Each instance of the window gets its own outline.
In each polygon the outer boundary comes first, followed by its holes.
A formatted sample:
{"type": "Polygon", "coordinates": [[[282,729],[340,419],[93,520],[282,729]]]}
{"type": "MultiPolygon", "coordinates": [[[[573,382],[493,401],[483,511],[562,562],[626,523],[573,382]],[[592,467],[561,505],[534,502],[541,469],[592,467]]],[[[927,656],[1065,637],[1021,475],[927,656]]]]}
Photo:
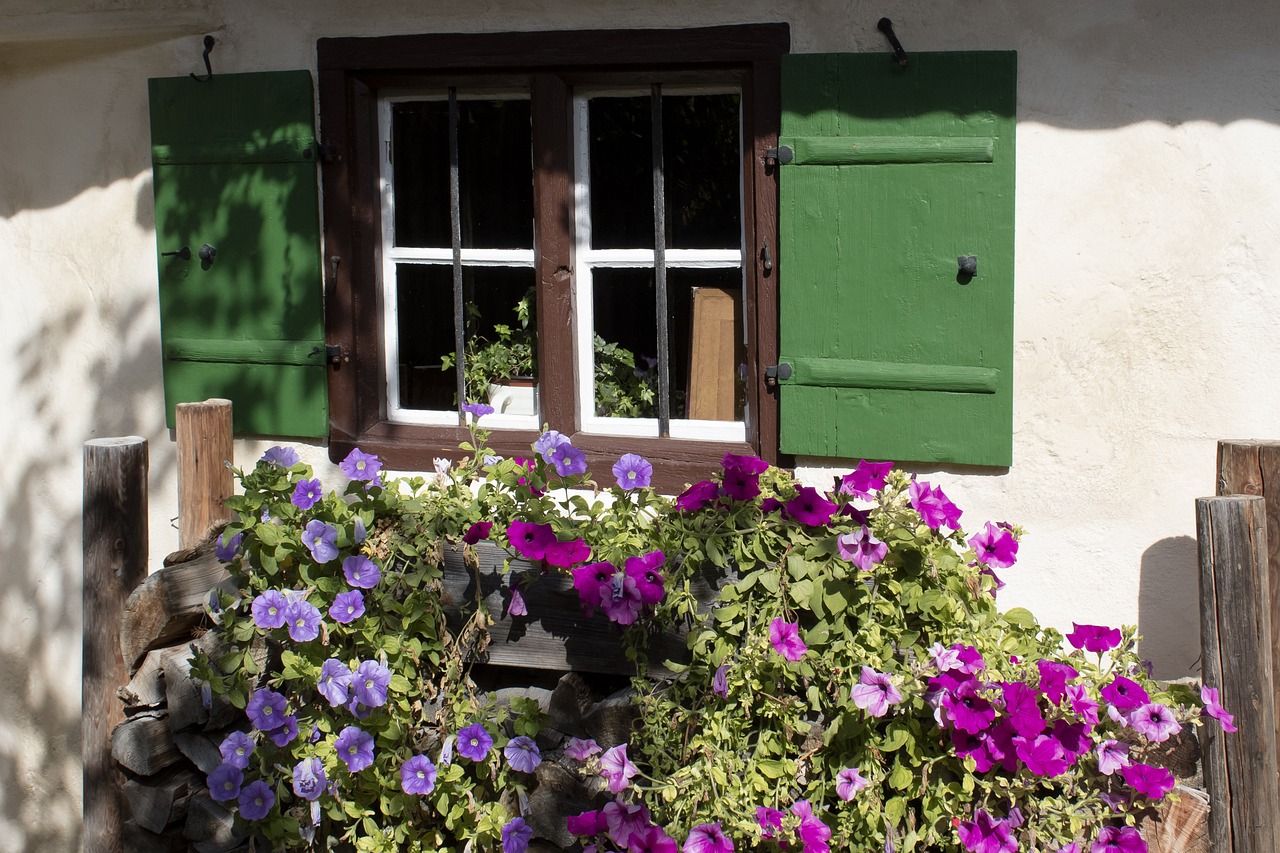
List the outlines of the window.
{"type": "Polygon", "coordinates": [[[785,24],[695,30],[408,36],[376,39],[325,39],[319,43],[328,340],[342,349],[330,376],[331,454],[340,459],[355,444],[402,468],[428,468],[432,457],[451,454],[465,434],[457,413],[458,396],[483,400],[492,389],[504,411],[488,420],[498,453],[525,452],[543,422],[573,437],[599,475],[627,450],[649,456],[668,490],[704,476],[726,451],[772,456],[777,446],[775,401],[764,388],[764,366],[776,358],[776,305],[768,244],[776,245],[776,184],[763,155],[777,140],[778,63],[788,41],[785,24]],[[498,388],[511,363],[536,389],[498,388]]]}

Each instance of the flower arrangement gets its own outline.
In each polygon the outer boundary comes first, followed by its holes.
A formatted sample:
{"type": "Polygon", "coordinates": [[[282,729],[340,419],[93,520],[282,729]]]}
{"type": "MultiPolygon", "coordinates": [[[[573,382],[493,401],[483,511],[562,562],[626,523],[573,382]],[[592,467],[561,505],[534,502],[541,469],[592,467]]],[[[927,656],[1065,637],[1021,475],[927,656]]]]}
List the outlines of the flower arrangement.
{"type": "MultiPolygon", "coordinates": [[[[966,537],[958,509],[939,488],[882,463],[863,462],[824,493],[755,458],[726,455],[721,473],[669,500],[651,490],[652,465],[633,453],[618,459],[607,488],[589,479],[585,455],[557,432],[543,433],[528,460],[489,456],[479,421],[489,407],[468,403],[473,433],[464,462],[430,479],[384,480],[378,459],[355,450],[341,465],[350,482],[326,494],[292,450],[273,447],[251,471],[237,472],[244,492],[230,500],[239,516],[219,542],[240,590],[210,610],[226,651],[196,661],[192,673],[244,711],[243,724],[221,743],[222,763],[207,779],[211,797],[228,805],[275,849],[324,849],[335,838],[359,851],[526,850],[533,836],[528,801],[544,761],[570,767],[590,794],[589,807],[564,816],[562,827],[588,851],[723,853],[734,850],[1139,853],[1147,848],[1135,826],[1176,783],[1161,761],[1163,747],[1189,725],[1233,726],[1214,689],[1156,685],[1136,657],[1133,630],[1081,624],[1064,637],[1023,610],[998,611],[999,571],[1015,566],[1021,529],[992,522],[966,537]],[[439,595],[444,547],[473,548],[484,539],[571,578],[584,612],[603,612],[621,631],[638,666],[632,689],[640,723],[618,744],[551,737],[536,701],[487,702],[468,677],[492,619],[480,602],[460,629],[446,626],[439,595]],[[689,661],[668,664],[669,678],[649,675],[644,641],[657,626],[688,627],[689,661]],[[691,592],[696,577],[720,582],[719,598],[709,612],[691,592]]],[[[540,578],[508,577],[512,614],[526,612],[520,592],[540,578]]]]}

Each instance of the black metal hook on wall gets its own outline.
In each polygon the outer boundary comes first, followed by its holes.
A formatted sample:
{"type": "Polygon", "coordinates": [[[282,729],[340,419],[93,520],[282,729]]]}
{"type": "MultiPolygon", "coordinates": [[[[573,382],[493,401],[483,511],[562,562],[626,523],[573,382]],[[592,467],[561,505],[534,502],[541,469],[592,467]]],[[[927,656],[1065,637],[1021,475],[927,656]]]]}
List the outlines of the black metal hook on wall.
{"type": "Polygon", "coordinates": [[[198,77],[194,72],[189,75],[192,79],[198,82],[207,82],[212,79],[212,73],[209,56],[216,42],[213,36],[205,35],[203,41],[204,48],[203,53],[203,59],[206,70],[206,76],[202,77],[198,77]]]}
{"type": "Polygon", "coordinates": [[[895,60],[899,65],[904,66],[908,64],[908,57],[899,40],[894,33],[891,20],[886,17],[882,17],[879,21],[877,27],[886,36],[894,50],[894,56],[895,60]]]}

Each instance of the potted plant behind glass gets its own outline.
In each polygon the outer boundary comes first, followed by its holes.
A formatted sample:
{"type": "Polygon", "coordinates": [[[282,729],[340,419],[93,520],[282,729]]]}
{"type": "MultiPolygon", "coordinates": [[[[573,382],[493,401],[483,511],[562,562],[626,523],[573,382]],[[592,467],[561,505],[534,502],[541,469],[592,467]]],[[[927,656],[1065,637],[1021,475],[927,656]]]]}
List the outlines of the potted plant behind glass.
{"type": "MultiPolygon", "coordinates": [[[[464,374],[468,397],[482,399],[492,405],[497,413],[525,415],[538,415],[536,373],[537,356],[535,335],[531,325],[532,288],[512,307],[518,324],[514,326],[503,323],[494,323],[492,339],[477,335],[468,336],[464,354],[464,374]]],[[[457,352],[452,352],[442,356],[442,369],[451,371],[456,365],[457,352]]],[[[478,317],[478,310],[474,303],[467,303],[467,312],[478,317]]]]}

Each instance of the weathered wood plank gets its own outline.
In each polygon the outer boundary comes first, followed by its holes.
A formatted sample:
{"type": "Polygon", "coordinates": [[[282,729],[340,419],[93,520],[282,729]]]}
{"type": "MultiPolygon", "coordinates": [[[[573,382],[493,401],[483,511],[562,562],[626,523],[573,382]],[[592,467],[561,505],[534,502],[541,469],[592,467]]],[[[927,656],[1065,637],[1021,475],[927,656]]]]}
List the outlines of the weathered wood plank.
{"type": "Polygon", "coordinates": [[[169,726],[168,715],[163,711],[153,711],[139,714],[119,724],[112,733],[111,742],[112,755],[117,763],[136,774],[150,776],[160,772],[181,758],[169,726]]]}
{"type": "Polygon", "coordinates": [[[233,462],[232,416],[232,401],[224,399],[211,399],[198,403],[180,403],[175,406],[175,435],[177,447],[178,475],[179,548],[192,548],[203,539],[211,526],[233,517],[225,502],[233,491],[233,479],[228,463],[233,462]]]}
{"type": "Polygon", "coordinates": [[[237,826],[233,816],[228,809],[211,799],[207,791],[197,791],[191,796],[184,828],[184,836],[193,842],[193,848],[201,853],[218,853],[232,850],[247,838],[247,831],[241,826],[237,826]]]}
{"type": "Polygon", "coordinates": [[[1240,735],[1224,739],[1214,722],[1207,723],[1209,733],[1204,742],[1205,779],[1215,807],[1210,814],[1210,833],[1215,849],[1235,853],[1273,853],[1278,849],[1276,832],[1280,830],[1280,782],[1276,762],[1275,711],[1271,653],[1270,587],[1267,555],[1264,499],[1250,495],[1196,499],[1197,530],[1200,547],[1202,666],[1205,683],[1220,685],[1222,703],[1235,713],[1240,735]]]}
{"type": "Polygon", "coordinates": [[[134,821],[141,827],[155,833],[162,833],[171,825],[185,819],[188,800],[192,793],[204,787],[204,778],[189,767],[178,765],[157,776],[129,780],[125,785],[125,793],[131,809],[134,821]]]}
{"type": "Polygon", "coordinates": [[[206,776],[211,773],[221,764],[222,760],[219,750],[220,738],[216,740],[211,735],[195,732],[182,732],[174,735],[174,742],[178,751],[196,766],[206,776]]]}
{"type": "Polygon", "coordinates": [[[152,574],[129,596],[120,625],[120,643],[126,663],[134,673],[148,651],[188,638],[203,617],[211,589],[220,585],[231,592],[232,586],[227,569],[211,550],[186,562],[166,567],[152,574]]]}
{"type": "Polygon", "coordinates": [[[88,853],[117,853],[123,849],[120,831],[124,808],[123,778],[110,759],[111,732],[125,718],[116,691],[127,680],[126,667],[116,631],[128,593],[146,576],[148,550],[147,500],[148,444],[142,437],[94,439],[84,444],[82,540],[83,555],[82,726],[84,809],[83,849],[88,853]]]}

